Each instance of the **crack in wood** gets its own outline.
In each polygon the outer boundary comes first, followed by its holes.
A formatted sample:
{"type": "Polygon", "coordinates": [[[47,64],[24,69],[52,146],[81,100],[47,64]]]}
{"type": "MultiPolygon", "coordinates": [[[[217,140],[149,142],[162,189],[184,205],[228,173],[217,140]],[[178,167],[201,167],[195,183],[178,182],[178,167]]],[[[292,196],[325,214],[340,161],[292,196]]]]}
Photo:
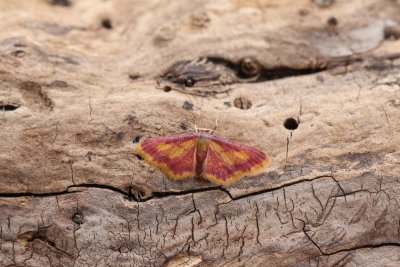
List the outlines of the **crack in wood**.
{"type": "Polygon", "coordinates": [[[8,198],[31,197],[50,197],[68,194],[78,193],[75,191],[68,191],[76,188],[89,188],[104,189],[108,190],[113,191],[120,194],[125,195],[128,200],[132,200],[136,202],[146,202],[152,199],[160,199],[172,196],[179,196],[184,195],[204,192],[215,191],[219,190],[227,194],[232,200],[236,200],[279,190],[283,188],[288,187],[302,183],[316,180],[326,178],[332,178],[332,175],[321,175],[316,177],[301,179],[303,180],[289,181],[285,182],[276,187],[264,189],[259,191],[249,193],[237,196],[233,196],[227,188],[218,186],[190,189],[191,190],[158,192],[156,191],[152,192],[152,195],[147,198],[141,199],[139,200],[134,198],[132,194],[121,189],[109,185],[101,184],[90,184],[86,183],[80,184],[75,184],[68,186],[66,190],[54,192],[42,193],[25,192],[19,193],[0,193],[0,198],[8,198]]]}
{"type": "Polygon", "coordinates": [[[259,245],[262,246],[262,244],[260,242],[259,238],[260,234],[259,219],[259,208],[257,202],[254,202],[256,207],[255,217],[256,219],[256,230],[257,228],[256,240],[259,245]]]}
{"type": "Polygon", "coordinates": [[[329,256],[337,254],[343,252],[348,252],[355,251],[361,249],[377,248],[381,247],[390,246],[400,247],[400,243],[392,242],[385,242],[374,244],[368,244],[360,245],[348,248],[340,249],[330,252],[326,252],[319,244],[318,246],[317,242],[308,234],[307,223],[301,219],[297,218],[295,218],[303,223],[302,231],[307,238],[318,250],[321,256],[329,256]]]}

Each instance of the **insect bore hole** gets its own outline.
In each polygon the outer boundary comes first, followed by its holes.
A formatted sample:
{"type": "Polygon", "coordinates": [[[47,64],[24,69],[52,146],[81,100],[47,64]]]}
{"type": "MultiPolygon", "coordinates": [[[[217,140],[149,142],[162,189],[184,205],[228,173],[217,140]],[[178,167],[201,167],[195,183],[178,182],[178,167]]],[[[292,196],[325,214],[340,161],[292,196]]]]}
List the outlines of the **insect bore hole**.
{"type": "Polygon", "coordinates": [[[331,17],[327,20],[327,24],[331,26],[337,26],[338,22],[338,21],[335,17],[331,17]]]}
{"type": "Polygon", "coordinates": [[[193,87],[195,83],[196,82],[192,79],[190,78],[185,81],[185,86],[189,87],[193,87]]]}
{"type": "Polygon", "coordinates": [[[102,19],[101,24],[102,27],[109,30],[112,29],[113,25],[112,27],[112,23],[110,19],[108,18],[104,18],[106,19],[102,19]]]}
{"type": "Polygon", "coordinates": [[[132,143],[138,143],[140,140],[142,136],[136,136],[132,141],[132,143]]]}
{"type": "Polygon", "coordinates": [[[173,89],[169,86],[165,86],[163,90],[165,92],[169,92],[173,89]]]}
{"type": "Polygon", "coordinates": [[[19,107],[14,105],[8,104],[2,104],[4,105],[0,105],[0,111],[4,111],[5,112],[9,111],[13,111],[17,109],[19,107]]]}
{"type": "Polygon", "coordinates": [[[293,130],[297,129],[299,124],[297,120],[293,118],[287,118],[284,123],[284,127],[289,130],[293,130]]]}
{"type": "Polygon", "coordinates": [[[73,220],[76,224],[80,224],[79,225],[84,223],[84,217],[83,215],[79,213],[75,213],[72,218],[72,222],[73,220]]]}

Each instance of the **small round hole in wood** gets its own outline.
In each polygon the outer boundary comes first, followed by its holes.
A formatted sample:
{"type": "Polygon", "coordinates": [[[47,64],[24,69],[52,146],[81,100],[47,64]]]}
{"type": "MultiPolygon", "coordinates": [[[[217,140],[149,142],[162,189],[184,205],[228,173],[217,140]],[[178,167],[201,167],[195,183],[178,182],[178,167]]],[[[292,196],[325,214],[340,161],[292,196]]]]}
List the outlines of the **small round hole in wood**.
{"type": "Polygon", "coordinates": [[[79,225],[84,223],[84,217],[83,215],[79,213],[75,213],[72,218],[72,219],[76,224],[80,224],[79,225]]]}
{"type": "Polygon", "coordinates": [[[284,123],[284,127],[289,130],[293,130],[297,129],[299,124],[297,120],[293,118],[287,118],[284,123]]]}
{"type": "Polygon", "coordinates": [[[138,143],[140,140],[142,136],[136,136],[132,141],[132,143],[138,143]]]}
{"type": "Polygon", "coordinates": [[[106,18],[102,20],[101,23],[102,27],[109,30],[112,29],[112,23],[110,19],[108,18],[106,18]]]}

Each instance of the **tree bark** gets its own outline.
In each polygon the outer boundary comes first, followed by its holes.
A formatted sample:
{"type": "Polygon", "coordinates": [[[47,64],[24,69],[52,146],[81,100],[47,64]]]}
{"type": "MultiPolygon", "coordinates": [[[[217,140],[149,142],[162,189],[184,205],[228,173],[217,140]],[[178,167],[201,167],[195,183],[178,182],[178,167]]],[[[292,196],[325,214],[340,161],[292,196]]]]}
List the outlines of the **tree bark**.
{"type": "Polygon", "coordinates": [[[0,149],[0,266],[261,266],[398,266],[400,261],[400,112],[400,2],[387,0],[347,1],[157,1],[36,1],[1,1],[0,6],[0,149]],[[226,187],[214,185],[205,180],[191,179],[173,182],[135,155],[134,146],[142,138],[195,130],[194,126],[212,128],[218,123],[216,134],[259,148],[271,157],[272,164],[263,174],[244,178],[226,187]]]}

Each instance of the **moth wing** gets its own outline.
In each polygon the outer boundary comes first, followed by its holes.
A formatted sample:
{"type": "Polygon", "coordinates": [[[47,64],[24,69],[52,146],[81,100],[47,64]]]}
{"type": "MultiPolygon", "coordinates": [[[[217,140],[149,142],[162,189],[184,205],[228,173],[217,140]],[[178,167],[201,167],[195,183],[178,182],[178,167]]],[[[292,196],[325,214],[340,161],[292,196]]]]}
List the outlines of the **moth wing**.
{"type": "Polygon", "coordinates": [[[148,163],[158,168],[172,179],[177,180],[195,176],[195,153],[197,141],[197,136],[191,133],[185,133],[185,134],[166,136],[155,137],[146,139],[139,143],[136,149],[137,153],[143,157],[148,163]]]}
{"type": "Polygon", "coordinates": [[[203,177],[217,184],[225,185],[233,182],[244,176],[248,176],[257,174],[261,172],[269,165],[270,161],[269,157],[264,153],[259,150],[249,146],[241,144],[237,142],[215,136],[213,136],[208,139],[209,146],[204,173],[203,172],[203,177]]]}

